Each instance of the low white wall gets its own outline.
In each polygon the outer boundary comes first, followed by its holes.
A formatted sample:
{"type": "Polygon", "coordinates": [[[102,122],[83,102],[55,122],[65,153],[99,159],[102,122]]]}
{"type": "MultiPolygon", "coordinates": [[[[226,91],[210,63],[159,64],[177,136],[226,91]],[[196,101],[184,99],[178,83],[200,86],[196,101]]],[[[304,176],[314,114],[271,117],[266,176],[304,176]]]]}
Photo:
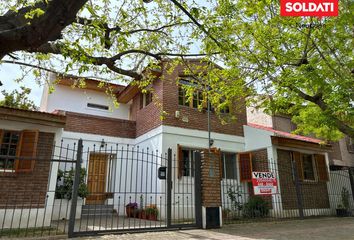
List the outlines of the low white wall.
{"type": "Polygon", "coordinates": [[[50,226],[51,220],[51,213],[48,208],[35,208],[29,209],[25,208],[23,209],[0,209],[0,225],[3,229],[30,228],[42,227],[46,227],[50,226]]]}
{"type": "MultiPolygon", "coordinates": [[[[63,199],[55,199],[54,204],[55,205],[51,206],[48,207],[51,212],[52,210],[52,220],[55,221],[64,220],[66,219],[67,221],[70,217],[71,207],[71,200],[63,199]]],[[[75,218],[77,219],[81,218],[81,211],[83,203],[83,200],[79,198],[77,204],[76,214],[75,218]]]]}

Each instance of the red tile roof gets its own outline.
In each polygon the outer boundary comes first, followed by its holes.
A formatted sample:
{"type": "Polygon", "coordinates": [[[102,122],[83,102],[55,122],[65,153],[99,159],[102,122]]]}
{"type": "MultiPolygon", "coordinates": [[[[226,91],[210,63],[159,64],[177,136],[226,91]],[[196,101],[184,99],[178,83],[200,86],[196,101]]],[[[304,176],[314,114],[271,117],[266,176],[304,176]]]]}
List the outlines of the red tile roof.
{"type": "Polygon", "coordinates": [[[265,126],[252,123],[248,123],[247,125],[251,127],[267,131],[275,133],[276,136],[289,138],[302,141],[314,143],[318,144],[322,144],[323,142],[324,141],[319,139],[297,135],[282,131],[276,130],[270,127],[265,126]]]}

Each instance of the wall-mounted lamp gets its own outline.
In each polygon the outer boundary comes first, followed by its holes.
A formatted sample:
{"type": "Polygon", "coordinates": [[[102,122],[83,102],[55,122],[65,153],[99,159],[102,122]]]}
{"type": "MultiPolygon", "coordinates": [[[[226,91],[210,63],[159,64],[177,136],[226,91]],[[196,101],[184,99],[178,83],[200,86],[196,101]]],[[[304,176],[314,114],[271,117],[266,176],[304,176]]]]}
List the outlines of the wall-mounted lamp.
{"type": "Polygon", "coordinates": [[[105,144],[106,144],[103,138],[100,145],[100,148],[104,148],[105,144]]]}

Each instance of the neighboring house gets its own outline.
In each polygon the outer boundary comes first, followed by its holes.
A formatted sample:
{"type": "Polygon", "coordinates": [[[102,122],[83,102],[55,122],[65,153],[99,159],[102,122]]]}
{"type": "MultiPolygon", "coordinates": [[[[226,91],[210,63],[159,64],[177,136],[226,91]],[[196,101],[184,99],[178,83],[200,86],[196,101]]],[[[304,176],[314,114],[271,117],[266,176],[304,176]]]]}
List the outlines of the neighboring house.
{"type": "Polygon", "coordinates": [[[50,183],[55,185],[55,180],[50,181],[50,176],[57,176],[51,173],[51,161],[53,154],[54,144],[60,142],[62,133],[65,123],[65,116],[54,114],[41,112],[0,107],[0,212],[0,222],[4,228],[8,228],[12,226],[31,227],[35,225],[40,225],[44,220],[46,203],[54,200],[48,198],[48,191],[50,183]],[[27,220],[21,222],[21,217],[27,220]]]}
{"type": "MultiPolygon", "coordinates": [[[[264,113],[262,109],[257,109],[253,107],[249,107],[247,110],[247,122],[253,123],[289,133],[296,130],[296,125],[291,121],[290,117],[282,115],[275,115],[271,116],[265,113],[264,113]]],[[[329,152],[329,164],[332,169],[337,169],[349,167],[354,167],[354,140],[347,136],[346,136],[337,142],[331,142],[332,148],[329,152]]]]}
{"type": "Polygon", "coordinates": [[[350,162],[354,162],[350,153],[347,147],[342,140],[338,143],[330,144],[326,144],[321,140],[310,137],[296,135],[290,133],[296,129],[296,126],[288,116],[275,115],[273,116],[266,114],[261,109],[257,109],[250,107],[247,111],[248,124],[245,128],[246,149],[266,148],[268,155],[268,161],[277,165],[279,177],[279,190],[281,194],[278,200],[272,200],[280,202],[284,210],[296,209],[296,197],[294,181],[294,169],[297,169],[297,174],[301,182],[303,198],[303,206],[307,213],[311,215],[324,214],[333,214],[334,211],[341,202],[341,192],[343,187],[350,191],[351,207],[353,205],[349,172],[347,171],[329,171],[336,169],[342,170],[344,166],[350,166],[350,162]],[[343,161],[338,162],[335,157],[343,161]],[[318,209],[315,213],[312,209],[318,209]],[[291,166],[293,161],[295,166],[291,166]]]}

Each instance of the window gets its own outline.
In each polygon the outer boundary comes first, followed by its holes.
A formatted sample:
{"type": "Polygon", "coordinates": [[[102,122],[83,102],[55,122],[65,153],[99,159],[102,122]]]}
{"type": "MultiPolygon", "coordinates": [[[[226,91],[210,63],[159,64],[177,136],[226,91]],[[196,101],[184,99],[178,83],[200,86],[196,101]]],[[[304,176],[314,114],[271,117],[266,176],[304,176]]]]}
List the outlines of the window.
{"type": "Polygon", "coordinates": [[[145,107],[151,103],[152,101],[152,93],[150,92],[148,93],[142,93],[140,97],[140,109],[144,108],[145,107]]]}
{"type": "MultiPolygon", "coordinates": [[[[178,104],[181,106],[186,106],[188,107],[197,109],[201,104],[204,109],[207,109],[206,93],[202,91],[198,85],[193,83],[190,78],[182,78],[179,80],[178,97],[178,104]],[[193,95],[188,99],[187,93],[187,89],[183,86],[189,86],[194,88],[193,95]]],[[[222,113],[226,114],[230,112],[230,110],[229,106],[222,106],[224,107],[220,108],[220,113],[222,113]]],[[[210,103],[210,111],[214,113],[215,109],[214,106],[210,103]]],[[[221,100],[221,103],[225,101],[226,100],[221,100]]]]}
{"type": "Polygon", "coordinates": [[[221,157],[222,159],[222,168],[223,166],[222,174],[222,178],[229,179],[237,179],[236,162],[236,154],[234,153],[222,153],[221,157]]]}
{"type": "Polygon", "coordinates": [[[105,105],[96,104],[92,103],[87,103],[87,107],[92,108],[103,110],[109,110],[109,107],[105,105]]]}
{"type": "Polygon", "coordinates": [[[18,131],[12,131],[4,130],[0,129],[0,170],[7,171],[5,170],[20,172],[30,172],[34,169],[37,147],[39,135],[39,130],[24,130],[20,132],[18,131]]]}
{"type": "Polygon", "coordinates": [[[312,180],[312,181],[316,180],[315,177],[315,173],[314,164],[313,155],[311,154],[301,154],[302,159],[303,173],[303,179],[306,180],[312,180]]]}
{"type": "MultiPolygon", "coordinates": [[[[297,174],[300,180],[315,181],[329,181],[326,159],[325,160],[325,155],[321,154],[307,154],[294,151],[292,154],[293,161],[295,161],[297,174]]],[[[293,171],[293,177],[295,180],[295,174],[293,171]]]]}
{"type": "Polygon", "coordinates": [[[194,150],[186,149],[182,149],[182,162],[183,160],[182,169],[182,176],[190,176],[194,177],[194,150]]]}
{"type": "Polygon", "coordinates": [[[1,140],[0,155],[0,169],[3,170],[13,170],[15,167],[15,159],[17,155],[20,138],[20,132],[10,131],[3,131],[3,136],[1,140]]]}
{"type": "Polygon", "coordinates": [[[197,108],[203,103],[204,97],[203,92],[200,90],[196,90],[194,91],[190,101],[188,101],[187,90],[184,86],[189,86],[197,88],[198,86],[195,84],[191,82],[190,78],[184,78],[179,80],[180,83],[178,91],[178,95],[179,99],[178,98],[179,105],[183,106],[187,106],[193,108],[197,108]]]}
{"type": "Polygon", "coordinates": [[[200,153],[199,152],[199,151],[194,149],[182,148],[179,144],[178,146],[178,153],[177,157],[178,159],[178,178],[180,178],[183,176],[189,176],[194,177],[195,155],[200,153]]]}

